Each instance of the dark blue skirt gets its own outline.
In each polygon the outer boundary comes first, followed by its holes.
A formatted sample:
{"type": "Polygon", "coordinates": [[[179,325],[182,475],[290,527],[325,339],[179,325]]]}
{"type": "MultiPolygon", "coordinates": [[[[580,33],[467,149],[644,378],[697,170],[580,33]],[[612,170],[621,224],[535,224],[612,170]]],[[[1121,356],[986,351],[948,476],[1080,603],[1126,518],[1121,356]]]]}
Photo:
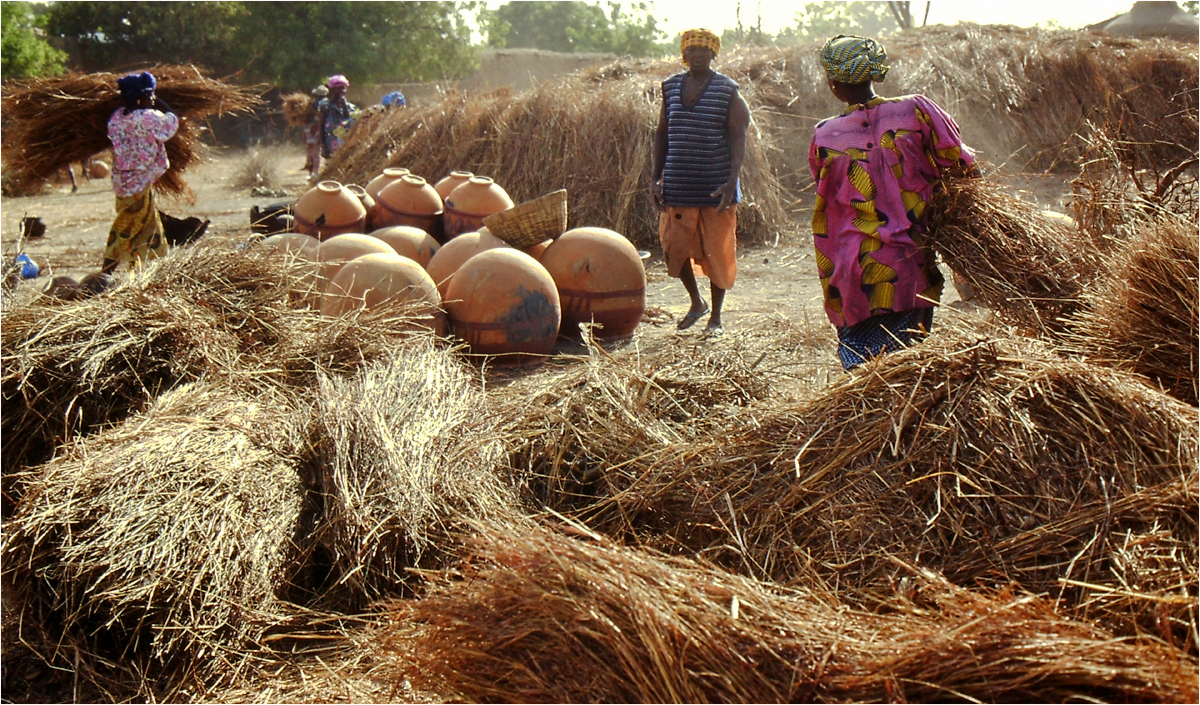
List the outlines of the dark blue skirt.
{"type": "Polygon", "coordinates": [[[848,370],[862,364],[868,360],[890,350],[898,350],[921,340],[932,329],[933,307],[876,315],[852,326],[837,328],[839,343],[837,352],[844,369],[848,370]]]}

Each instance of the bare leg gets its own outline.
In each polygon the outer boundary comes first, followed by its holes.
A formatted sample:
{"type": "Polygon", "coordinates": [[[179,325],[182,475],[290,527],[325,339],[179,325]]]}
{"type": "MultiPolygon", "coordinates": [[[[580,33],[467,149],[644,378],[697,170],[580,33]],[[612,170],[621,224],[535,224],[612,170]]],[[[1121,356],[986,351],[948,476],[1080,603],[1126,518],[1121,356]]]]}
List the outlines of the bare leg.
{"type": "Polygon", "coordinates": [[[690,309],[683,319],[681,319],[677,327],[680,331],[690,327],[705,313],[709,310],[708,305],[701,297],[692,267],[692,260],[687,258],[682,265],[679,277],[685,288],[691,300],[690,309]]]}
{"type": "Polygon", "coordinates": [[[104,258],[102,264],[101,272],[105,274],[110,274],[118,267],[118,261],[110,258],[104,258]]]}
{"type": "Polygon", "coordinates": [[[705,330],[710,333],[716,333],[722,329],[721,313],[726,292],[727,291],[711,284],[712,312],[705,330]]]}

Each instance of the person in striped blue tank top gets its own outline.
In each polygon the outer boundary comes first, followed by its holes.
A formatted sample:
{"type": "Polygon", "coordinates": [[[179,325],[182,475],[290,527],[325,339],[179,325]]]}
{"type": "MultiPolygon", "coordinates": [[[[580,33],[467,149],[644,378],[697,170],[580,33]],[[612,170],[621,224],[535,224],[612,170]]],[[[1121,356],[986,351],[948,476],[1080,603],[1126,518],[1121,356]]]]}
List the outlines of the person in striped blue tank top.
{"type": "Polygon", "coordinates": [[[690,309],[677,325],[680,331],[689,327],[711,310],[705,335],[718,336],[723,333],[721,313],[726,291],[733,286],[736,275],[736,204],[740,201],[739,175],[745,151],[745,138],[750,119],[749,109],[733,79],[711,70],[711,62],[720,49],[720,38],[707,29],[692,29],[682,35],[681,52],[688,71],[670,77],[662,83],[663,99],[654,145],[651,199],[660,212],[659,236],[670,276],[680,278],[691,300],[690,309]],[[698,272],[710,278],[712,306],[704,301],[695,279],[698,272]]]}

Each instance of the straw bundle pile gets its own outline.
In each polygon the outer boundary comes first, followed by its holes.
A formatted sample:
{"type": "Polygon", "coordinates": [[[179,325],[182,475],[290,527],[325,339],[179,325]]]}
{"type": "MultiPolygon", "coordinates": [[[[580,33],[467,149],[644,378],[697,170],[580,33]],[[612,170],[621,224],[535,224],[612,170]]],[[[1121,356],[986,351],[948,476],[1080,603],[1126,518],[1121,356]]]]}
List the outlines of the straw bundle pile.
{"type": "Polygon", "coordinates": [[[604,495],[572,514],[607,535],[699,555],[755,577],[790,582],[818,574],[844,592],[884,590],[897,575],[893,557],[942,572],[956,584],[1016,582],[1032,592],[1051,595],[1125,633],[1151,629],[1195,652],[1197,576],[1197,411],[1120,372],[1063,359],[1033,341],[988,337],[943,328],[920,346],[883,357],[880,362],[796,405],[769,400],[749,406],[731,427],[698,440],[608,469],[604,495]]]}
{"type": "MultiPolygon", "coordinates": [[[[74,163],[81,162],[111,147],[107,134],[107,123],[112,114],[124,104],[116,88],[119,75],[110,73],[71,74],[4,82],[1,108],[4,115],[3,158],[12,189],[18,193],[36,192],[47,178],[74,163]]],[[[157,191],[181,196],[188,191],[181,174],[196,162],[201,133],[198,123],[209,116],[248,111],[260,102],[253,88],[234,86],[209,78],[194,66],[156,66],[150,69],[158,81],[157,94],[182,118],[178,132],[165,145],[171,168],[154,184],[157,191]]]]}
{"type": "Polygon", "coordinates": [[[49,650],[41,655],[53,665],[72,668],[101,688],[112,680],[126,687],[161,689],[204,674],[236,671],[268,630],[281,623],[286,614],[277,599],[296,567],[298,530],[305,501],[304,488],[294,466],[303,438],[286,398],[260,396],[252,403],[214,384],[187,385],[162,395],[144,414],[73,446],[31,478],[25,497],[4,532],[4,594],[19,605],[22,631],[38,634],[49,650]]]}
{"type": "Polygon", "coordinates": [[[308,109],[314,99],[301,91],[283,96],[282,110],[288,124],[297,127],[303,127],[307,126],[310,114],[308,109]]]}
{"type": "Polygon", "coordinates": [[[786,591],[680,559],[621,548],[596,536],[594,544],[543,530],[516,534],[481,529],[460,571],[437,575],[426,598],[392,606],[394,628],[385,645],[393,654],[395,673],[451,699],[479,702],[743,702],[996,701],[1055,702],[1078,700],[1147,701],[1193,701],[1197,691],[1195,662],[1171,648],[1153,642],[1125,643],[1096,627],[1060,618],[1049,604],[1035,598],[971,593],[931,580],[913,602],[895,596],[882,614],[851,609],[820,587],[786,591]]]}
{"type": "Polygon", "coordinates": [[[1132,237],[1110,255],[1103,277],[1083,296],[1084,306],[1072,323],[1072,337],[1067,346],[1081,354],[1146,376],[1173,396],[1194,406],[1198,403],[1198,354],[1200,350],[1200,282],[1200,244],[1197,240],[1195,226],[1178,219],[1144,223],[1140,234],[1132,237]]]}
{"type": "Polygon", "coordinates": [[[332,579],[353,608],[403,589],[410,567],[436,565],[452,545],[446,533],[465,517],[500,523],[513,523],[519,516],[514,495],[495,470],[501,449],[487,423],[477,412],[482,400],[463,364],[426,339],[403,345],[391,359],[368,368],[348,379],[321,376],[318,389],[317,454],[317,485],[323,500],[323,520],[317,534],[332,563],[332,579]]]}
{"type": "Polygon", "coordinates": [[[982,180],[953,178],[944,181],[945,188],[936,188],[929,210],[929,240],[951,269],[965,278],[978,292],[979,299],[1014,323],[1042,335],[1054,335],[1062,332],[1065,326],[1064,318],[1079,309],[1081,294],[1100,270],[1099,259],[1087,238],[1066,225],[1042,216],[1036,206],[1008,195],[998,186],[982,180]]]}
{"type": "MultiPolygon", "coordinates": [[[[657,214],[649,200],[652,142],[659,109],[659,80],[648,78],[598,84],[569,77],[559,82],[542,84],[528,92],[513,94],[506,89],[475,96],[453,95],[423,110],[394,111],[356,129],[331,160],[324,174],[349,183],[364,183],[388,166],[402,166],[433,181],[457,168],[493,177],[518,204],[564,187],[569,193],[570,228],[585,225],[607,227],[622,233],[641,246],[656,242],[657,214]]],[[[776,180],[766,154],[771,143],[753,126],[748,137],[742,178],[743,204],[739,212],[739,233],[752,241],[764,241],[782,228],[786,220],[776,180]]]]}

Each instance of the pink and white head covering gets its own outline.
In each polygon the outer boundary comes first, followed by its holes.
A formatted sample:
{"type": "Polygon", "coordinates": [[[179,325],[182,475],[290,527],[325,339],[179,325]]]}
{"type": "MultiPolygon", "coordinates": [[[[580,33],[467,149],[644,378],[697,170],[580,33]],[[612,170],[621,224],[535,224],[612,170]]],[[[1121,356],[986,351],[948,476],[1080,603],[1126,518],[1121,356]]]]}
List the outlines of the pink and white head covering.
{"type": "Polygon", "coordinates": [[[349,80],[343,74],[337,74],[330,77],[327,82],[330,89],[341,88],[348,88],[350,84],[349,80]]]}

